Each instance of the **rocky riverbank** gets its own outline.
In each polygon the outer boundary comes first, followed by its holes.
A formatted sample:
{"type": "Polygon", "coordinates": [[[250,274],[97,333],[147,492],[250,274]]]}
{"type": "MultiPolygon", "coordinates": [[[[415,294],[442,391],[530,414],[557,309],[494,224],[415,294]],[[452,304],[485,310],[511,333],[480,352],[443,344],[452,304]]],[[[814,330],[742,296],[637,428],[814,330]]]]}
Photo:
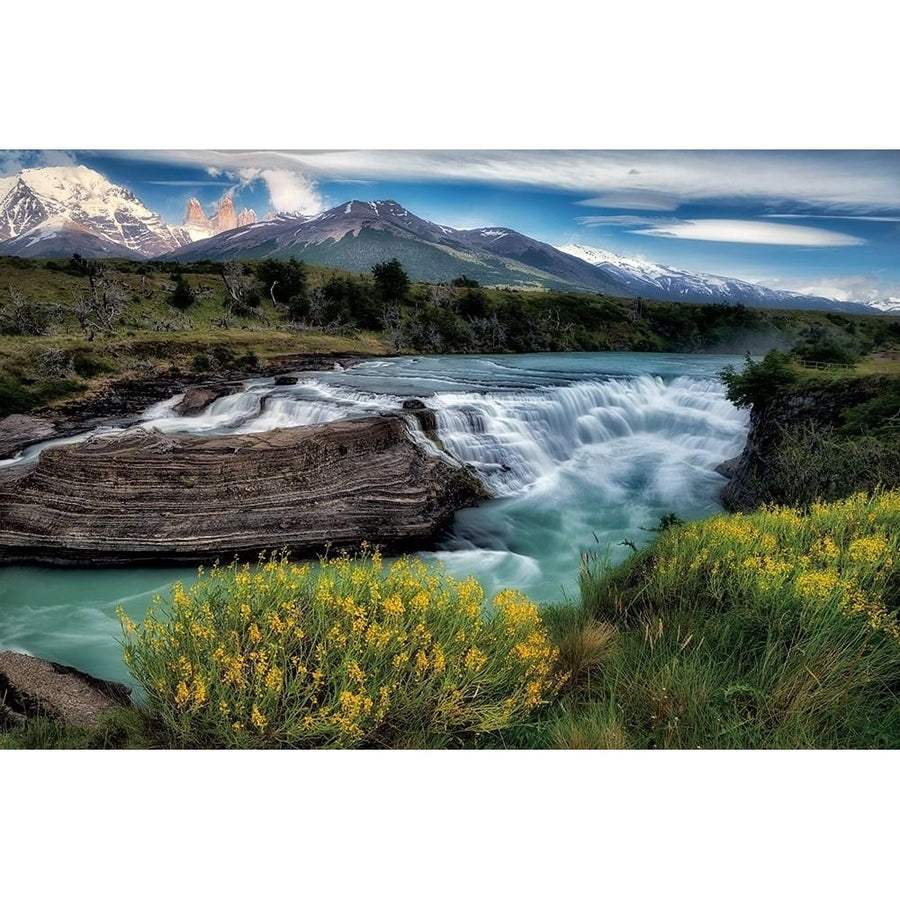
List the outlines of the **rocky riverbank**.
{"type": "Polygon", "coordinates": [[[807,375],[802,381],[791,384],[774,384],[771,391],[756,398],[752,405],[748,437],[743,453],[718,467],[718,471],[730,479],[722,493],[722,502],[730,511],[750,511],[766,504],[802,505],[817,500],[835,500],[858,491],[870,491],[878,487],[896,487],[900,476],[900,407],[888,398],[898,395],[898,378],[887,376],[851,376],[841,379],[828,378],[818,381],[807,375]]]}
{"type": "Polygon", "coordinates": [[[186,394],[180,414],[189,415],[199,412],[213,400],[239,389],[244,378],[279,377],[291,372],[329,370],[337,366],[346,368],[371,357],[360,354],[305,354],[279,357],[274,363],[249,368],[231,369],[214,378],[199,379],[187,377],[157,377],[153,379],[115,379],[100,387],[89,397],[34,411],[26,415],[14,414],[0,419],[0,459],[12,457],[31,444],[50,439],[70,437],[95,427],[128,424],[148,406],[180,393],[186,394]]]}
{"type": "Polygon", "coordinates": [[[74,726],[96,726],[102,714],[116,708],[130,705],[131,689],[124,685],[96,678],[71,667],[22,654],[0,651],[0,731],[22,725],[30,718],[42,717],[60,720],[74,726]]]}

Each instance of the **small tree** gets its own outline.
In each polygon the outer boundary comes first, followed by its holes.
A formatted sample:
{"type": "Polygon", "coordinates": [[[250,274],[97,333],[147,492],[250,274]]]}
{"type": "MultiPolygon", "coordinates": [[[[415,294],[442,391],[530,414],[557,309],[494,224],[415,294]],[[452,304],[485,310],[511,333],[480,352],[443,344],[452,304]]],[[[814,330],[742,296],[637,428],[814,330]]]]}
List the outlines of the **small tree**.
{"type": "Polygon", "coordinates": [[[93,340],[96,331],[112,332],[116,323],[124,316],[126,297],[125,289],[116,280],[111,270],[94,263],[88,272],[89,290],[82,293],[75,305],[73,311],[80,326],[89,340],[93,340]]]}
{"type": "Polygon", "coordinates": [[[2,318],[15,333],[34,336],[46,334],[50,325],[50,317],[47,309],[39,305],[26,300],[20,289],[9,285],[10,308],[8,312],[3,314],[2,318]]]}
{"type": "Polygon", "coordinates": [[[171,304],[180,310],[185,310],[191,306],[196,299],[193,290],[179,273],[175,275],[175,288],[170,300],[171,304]]]}
{"type": "Polygon", "coordinates": [[[378,264],[372,267],[372,272],[375,282],[376,290],[382,303],[402,302],[407,299],[410,287],[410,280],[398,259],[394,258],[387,262],[378,264]]]}
{"type": "Polygon", "coordinates": [[[293,258],[286,261],[271,259],[264,260],[257,268],[257,277],[264,287],[265,294],[269,296],[275,307],[286,307],[291,319],[301,319],[307,315],[309,308],[307,297],[307,272],[305,264],[293,258]]]}

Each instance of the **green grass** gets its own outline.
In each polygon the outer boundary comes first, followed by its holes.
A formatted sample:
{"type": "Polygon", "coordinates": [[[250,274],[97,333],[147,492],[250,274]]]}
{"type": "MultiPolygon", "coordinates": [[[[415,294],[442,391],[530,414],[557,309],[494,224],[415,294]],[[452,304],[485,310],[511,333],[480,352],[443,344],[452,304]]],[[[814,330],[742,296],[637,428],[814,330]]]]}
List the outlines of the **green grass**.
{"type": "Polygon", "coordinates": [[[110,711],[101,715],[99,724],[93,727],[68,725],[60,721],[48,718],[29,719],[25,725],[0,733],[0,749],[38,750],[47,749],[148,749],[159,745],[153,743],[151,737],[152,731],[140,710],[124,708],[110,711]]]}

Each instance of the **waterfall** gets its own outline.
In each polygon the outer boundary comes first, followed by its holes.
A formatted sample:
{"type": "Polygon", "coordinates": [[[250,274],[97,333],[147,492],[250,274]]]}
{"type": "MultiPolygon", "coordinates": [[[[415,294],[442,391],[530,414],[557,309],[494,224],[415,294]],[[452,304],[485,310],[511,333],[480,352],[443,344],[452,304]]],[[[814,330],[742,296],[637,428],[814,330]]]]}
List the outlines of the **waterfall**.
{"type": "MultiPolygon", "coordinates": [[[[726,364],[740,364],[736,357],[598,353],[483,357],[411,357],[371,360],[338,372],[299,372],[297,385],[274,385],[274,378],[247,380],[242,391],[218,399],[196,416],[175,414],[181,395],[149,407],[132,427],[184,433],[255,432],[388,412],[406,415],[414,441],[438,453],[403,402],[417,397],[433,412],[443,450],[478,473],[497,499],[460,512],[434,552],[425,556],[439,559],[455,577],[476,576],[489,596],[503,587],[518,587],[539,604],[577,596],[577,574],[581,553],[597,549],[615,561],[630,553],[625,544],[646,545],[661,515],[672,512],[687,520],[719,511],[718,494],[725,481],[714,468],[743,449],[749,416],[729,403],[716,373],[726,364]]],[[[143,617],[150,594],[176,578],[189,583],[197,570],[56,570],[13,566],[0,570],[0,649],[14,647],[118,680],[126,679],[114,609],[120,602],[134,619],[143,617]]],[[[15,466],[34,459],[45,448],[83,440],[102,432],[96,431],[34,445],[0,466],[15,466]]]]}

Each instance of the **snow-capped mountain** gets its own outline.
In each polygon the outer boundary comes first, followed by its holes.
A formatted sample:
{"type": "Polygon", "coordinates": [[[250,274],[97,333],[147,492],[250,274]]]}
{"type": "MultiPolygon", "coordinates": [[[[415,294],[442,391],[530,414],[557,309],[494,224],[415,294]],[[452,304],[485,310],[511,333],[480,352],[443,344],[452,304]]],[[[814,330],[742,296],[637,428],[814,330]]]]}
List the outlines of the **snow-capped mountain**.
{"type": "Polygon", "coordinates": [[[749,306],[777,308],[781,307],[867,313],[886,309],[877,305],[851,302],[773,289],[732,278],[683,270],[618,255],[606,250],[575,244],[567,244],[557,249],[591,263],[611,280],[630,292],[630,296],[640,296],[647,299],[672,300],[688,302],[739,303],[749,306]]]}
{"type": "Polygon", "coordinates": [[[150,210],[128,189],[114,184],[98,173],[84,166],[60,166],[25,169],[18,174],[0,179],[0,253],[30,257],[63,256],[78,252],[93,256],[112,256],[149,257],[163,254],[189,242],[190,238],[183,230],[166,225],[158,215],[150,210]]]}
{"type": "Polygon", "coordinates": [[[900,314],[900,297],[888,297],[870,301],[866,305],[884,312],[900,314]]]}

